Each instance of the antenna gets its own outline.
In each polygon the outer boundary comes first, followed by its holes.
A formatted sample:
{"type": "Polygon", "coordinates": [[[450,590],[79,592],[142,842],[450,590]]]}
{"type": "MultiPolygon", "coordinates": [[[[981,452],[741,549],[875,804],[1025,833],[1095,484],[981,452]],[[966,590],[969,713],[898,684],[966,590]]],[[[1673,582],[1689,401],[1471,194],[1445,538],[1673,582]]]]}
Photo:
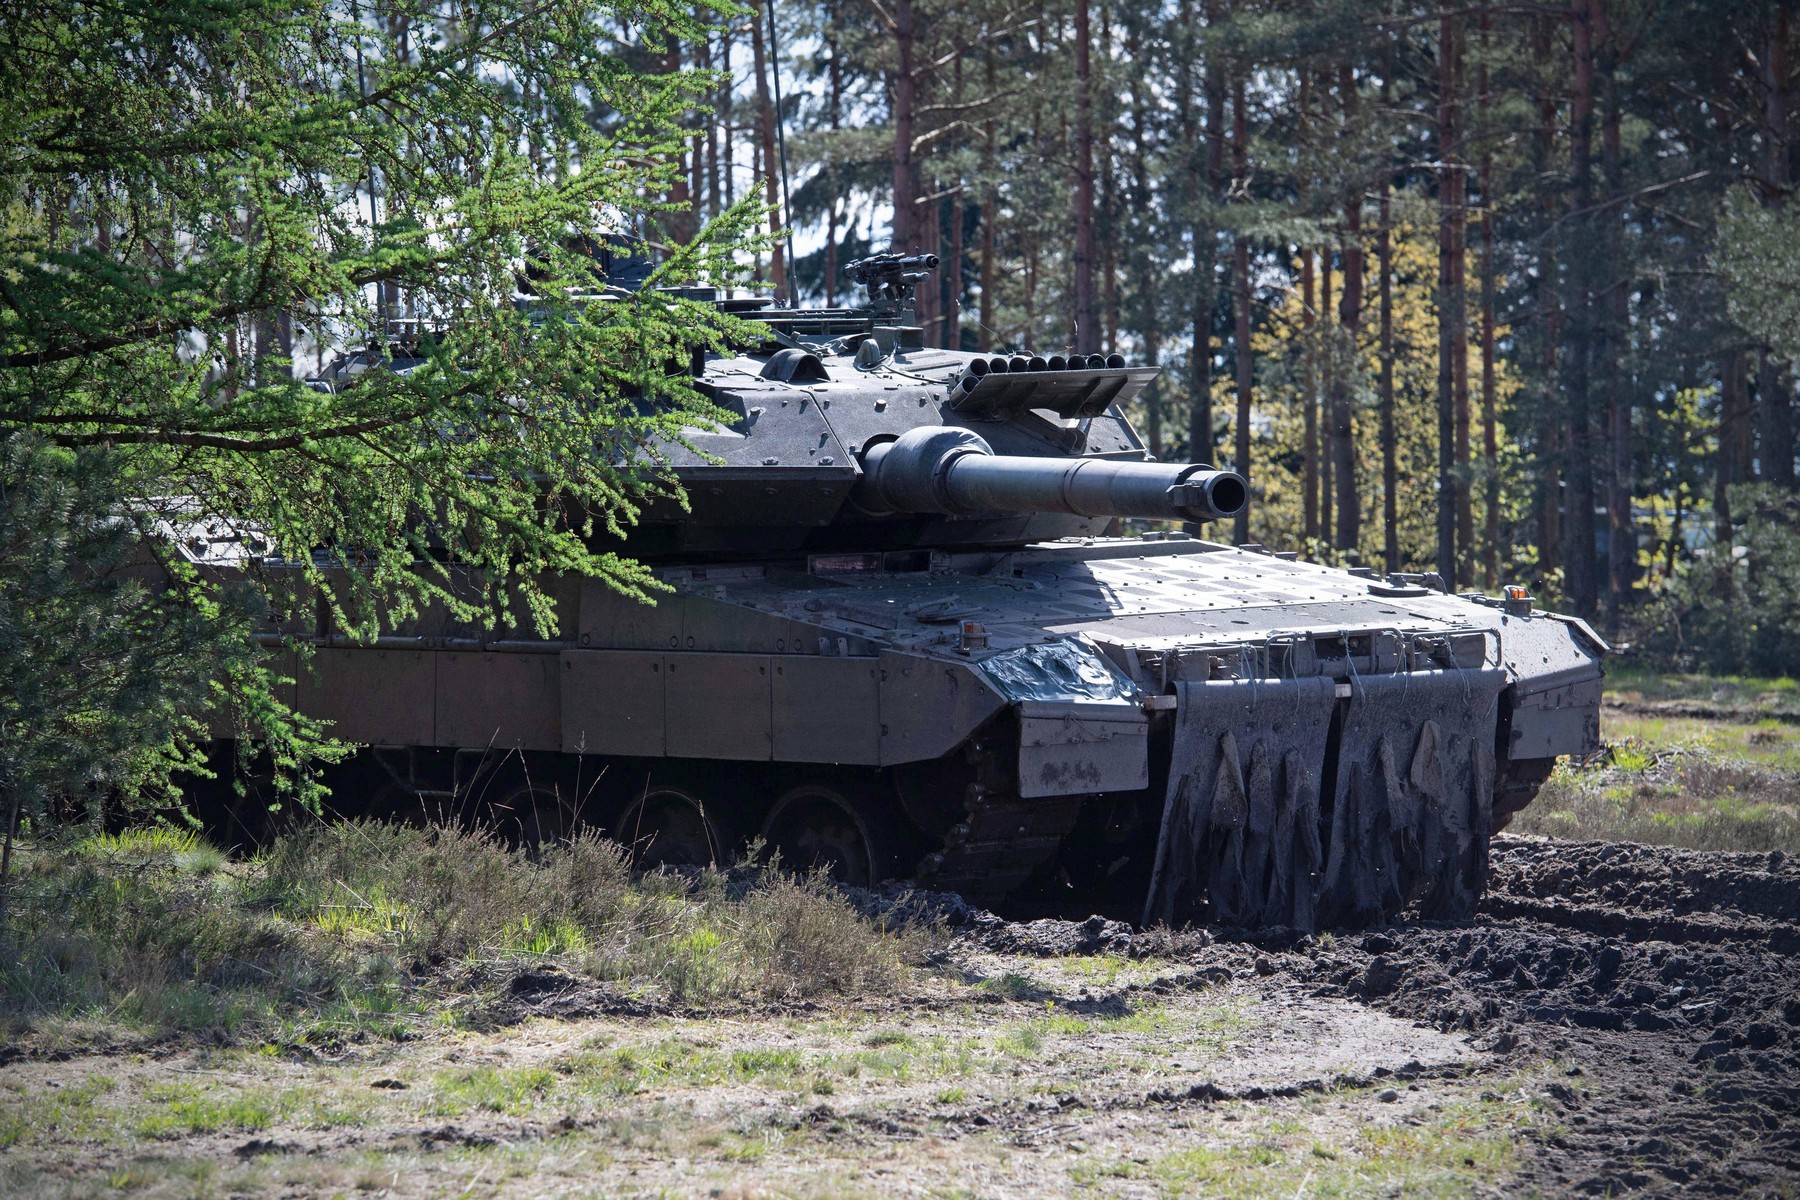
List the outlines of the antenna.
{"type": "Polygon", "coordinates": [[[783,115],[780,79],[780,55],[776,29],[774,0],[764,0],[766,5],[770,52],[770,71],[773,83],[776,128],[783,213],[787,224],[787,282],[790,293],[788,300],[790,305],[797,302],[797,286],[795,282],[795,256],[792,231],[794,220],[789,193],[788,167],[785,146],[785,123],[783,115]]]}

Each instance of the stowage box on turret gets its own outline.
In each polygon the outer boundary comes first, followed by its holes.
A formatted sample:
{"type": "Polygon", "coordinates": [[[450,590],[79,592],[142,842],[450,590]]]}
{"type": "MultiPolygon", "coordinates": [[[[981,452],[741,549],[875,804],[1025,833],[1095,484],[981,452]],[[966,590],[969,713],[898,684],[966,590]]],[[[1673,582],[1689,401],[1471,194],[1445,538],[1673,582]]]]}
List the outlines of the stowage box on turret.
{"type": "Polygon", "coordinates": [[[427,621],[361,646],[314,629],[310,667],[297,669],[299,706],[369,748],[339,798],[389,816],[442,811],[499,822],[526,839],[558,835],[577,820],[608,830],[650,863],[724,860],[757,837],[792,865],[825,863],[853,885],[900,877],[988,902],[1073,888],[1142,919],[1306,928],[1469,913],[1483,887],[1489,835],[1532,798],[1558,756],[1595,748],[1603,644],[1582,622],[1536,610],[1521,588],[1498,598],[1447,595],[1434,578],[1329,569],[1172,530],[1235,515],[1249,501],[1245,480],[1228,470],[1152,461],[1123,411],[1158,371],[1101,355],[995,356],[926,348],[911,321],[911,287],[935,260],[884,255],[854,265],[870,307],[801,310],[722,301],[767,328],[767,343],[705,362],[700,388],[733,419],[669,450],[690,504],[652,506],[625,546],[675,590],[650,607],[578,578],[557,579],[562,640],[482,640],[475,632],[427,621]],[[1149,518],[1171,531],[1115,536],[1125,517],[1149,518]]]}

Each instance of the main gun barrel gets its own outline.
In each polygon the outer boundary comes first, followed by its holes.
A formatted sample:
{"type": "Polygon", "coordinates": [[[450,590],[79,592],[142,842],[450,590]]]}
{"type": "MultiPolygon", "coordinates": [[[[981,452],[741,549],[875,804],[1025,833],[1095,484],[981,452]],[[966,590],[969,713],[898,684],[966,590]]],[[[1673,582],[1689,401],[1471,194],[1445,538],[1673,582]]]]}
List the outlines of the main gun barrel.
{"type": "Polygon", "coordinates": [[[1248,502],[1248,486],[1239,474],[1198,465],[1100,459],[995,455],[984,439],[969,430],[945,425],[914,428],[896,439],[871,444],[862,455],[863,476],[854,497],[865,510],[881,513],[1059,512],[1092,517],[1135,517],[1170,520],[1201,521],[1235,516],[1248,502]]]}

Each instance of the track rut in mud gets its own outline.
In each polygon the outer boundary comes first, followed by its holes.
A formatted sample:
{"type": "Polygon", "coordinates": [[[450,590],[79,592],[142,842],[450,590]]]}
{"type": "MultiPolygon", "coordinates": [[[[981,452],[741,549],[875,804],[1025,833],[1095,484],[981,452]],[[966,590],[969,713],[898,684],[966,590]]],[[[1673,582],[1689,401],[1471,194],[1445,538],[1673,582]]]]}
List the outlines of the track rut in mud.
{"type": "Polygon", "coordinates": [[[1782,854],[1709,853],[1618,843],[1572,843],[1495,838],[1489,894],[1475,921],[1398,927],[1342,936],[1139,931],[1109,920],[1011,922],[967,911],[966,937],[997,952],[1054,955],[1103,952],[1187,958],[1203,970],[1256,973],[1314,995],[1352,999],[1394,1016],[1472,1035],[1496,1070],[1554,1060],[1567,1082],[1550,1089],[1559,1127],[1525,1155],[1518,1189],[1598,1195],[1793,1194],[1800,1190],[1800,863],[1782,854]]]}

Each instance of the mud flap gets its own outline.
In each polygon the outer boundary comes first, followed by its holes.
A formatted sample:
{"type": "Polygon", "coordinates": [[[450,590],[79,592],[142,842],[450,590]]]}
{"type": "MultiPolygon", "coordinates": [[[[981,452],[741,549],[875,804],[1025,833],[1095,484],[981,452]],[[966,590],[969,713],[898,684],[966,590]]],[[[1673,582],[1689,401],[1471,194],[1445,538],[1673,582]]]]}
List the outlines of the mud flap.
{"type": "Polygon", "coordinates": [[[1358,678],[1333,738],[1337,682],[1329,678],[1180,684],[1176,734],[1160,835],[1144,913],[1144,923],[1200,920],[1231,926],[1313,928],[1380,923],[1409,909],[1428,919],[1455,918],[1471,912],[1484,884],[1494,774],[1493,743],[1502,671],[1466,670],[1358,678]],[[1335,781],[1323,806],[1320,790],[1327,779],[1335,781]]]}
{"type": "Polygon", "coordinates": [[[1319,797],[1328,736],[1335,706],[1334,681],[1326,678],[1278,681],[1227,681],[1178,684],[1177,726],[1161,831],[1144,914],[1144,924],[1200,918],[1227,925],[1314,925],[1313,903],[1322,862],[1319,797]]]}
{"type": "Polygon", "coordinates": [[[1356,681],[1346,708],[1338,750],[1335,793],[1329,811],[1326,862],[1319,886],[1317,913],[1320,925],[1359,926],[1380,923],[1408,911],[1424,919],[1458,919],[1472,914],[1485,885],[1495,772],[1493,752],[1499,696],[1506,679],[1500,670],[1463,670],[1362,678],[1356,681]]]}

